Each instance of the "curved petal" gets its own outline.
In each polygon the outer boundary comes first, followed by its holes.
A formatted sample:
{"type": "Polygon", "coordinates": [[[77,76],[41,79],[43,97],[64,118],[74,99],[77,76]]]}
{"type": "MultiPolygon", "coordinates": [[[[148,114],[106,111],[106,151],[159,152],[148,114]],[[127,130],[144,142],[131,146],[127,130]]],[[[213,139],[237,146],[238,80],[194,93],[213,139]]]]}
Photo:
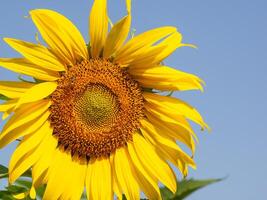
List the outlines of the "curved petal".
{"type": "Polygon", "coordinates": [[[118,181],[115,170],[114,161],[114,154],[111,154],[110,157],[110,161],[112,173],[112,181],[113,191],[115,195],[116,195],[118,199],[122,199],[122,190],[119,185],[118,182],[118,181]]]}
{"type": "Polygon", "coordinates": [[[9,182],[12,183],[18,178],[28,169],[35,163],[42,154],[46,152],[47,145],[49,144],[50,140],[48,140],[44,139],[37,147],[26,154],[22,159],[16,166],[13,171],[9,172],[9,182]]]}
{"type": "Polygon", "coordinates": [[[193,133],[193,131],[190,125],[187,121],[184,116],[176,114],[175,117],[170,113],[166,111],[161,109],[158,107],[153,106],[153,105],[147,102],[145,104],[146,111],[146,116],[150,117],[149,116],[148,114],[150,114],[161,120],[166,123],[172,123],[181,127],[188,131],[188,132],[193,133]]]}
{"type": "Polygon", "coordinates": [[[135,171],[136,177],[140,186],[148,198],[149,199],[161,199],[161,197],[158,184],[157,185],[157,180],[153,174],[146,171],[139,160],[133,145],[130,141],[127,145],[128,145],[128,149],[132,162],[135,166],[136,170],[135,171]]]}
{"type": "Polygon", "coordinates": [[[0,104],[0,112],[5,112],[13,108],[14,108],[17,103],[18,100],[16,99],[11,99],[13,100],[9,100],[5,102],[2,104],[0,104]]]}
{"type": "Polygon", "coordinates": [[[129,154],[126,148],[121,148],[116,150],[114,157],[114,164],[116,176],[118,180],[120,187],[128,200],[133,200],[140,199],[139,188],[139,186],[134,175],[130,160],[129,154]]]}
{"type": "Polygon", "coordinates": [[[129,73],[131,73],[134,79],[138,81],[143,87],[152,88],[164,91],[177,90],[181,91],[188,90],[192,90],[194,89],[203,91],[202,82],[203,82],[201,79],[194,75],[177,70],[166,66],[153,66],[155,67],[143,68],[134,68],[134,67],[129,69],[129,73]]]}
{"type": "Polygon", "coordinates": [[[27,90],[35,85],[36,84],[23,82],[11,81],[0,81],[0,94],[1,94],[9,98],[13,99],[20,98],[27,90]]]}
{"type": "Polygon", "coordinates": [[[140,67],[141,69],[141,65],[144,69],[145,67],[147,68],[151,66],[151,63],[155,63],[155,61],[154,61],[159,54],[166,49],[166,46],[153,46],[146,48],[142,53],[134,55],[132,58],[132,60],[128,62],[129,66],[128,65],[129,69],[131,69],[136,67],[140,67]]]}
{"type": "MultiPolygon", "coordinates": [[[[191,150],[193,155],[194,155],[195,149],[195,142],[193,138],[193,130],[191,131],[190,129],[190,131],[182,125],[180,125],[178,121],[178,123],[172,123],[159,118],[155,115],[151,114],[149,111],[145,111],[145,114],[149,122],[155,125],[159,131],[160,132],[165,134],[170,137],[178,140],[188,146],[191,150]]],[[[190,126],[186,120],[181,119],[180,121],[184,123],[182,124],[188,124],[185,126],[189,127],[190,126]]]]}
{"type": "Polygon", "coordinates": [[[126,43],[117,53],[115,57],[114,61],[123,65],[127,65],[128,64],[139,56],[143,54],[143,52],[146,52],[153,44],[169,35],[176,31],[176,27],[162,27],[160,28],[154,29],[141,34],[133,38],[126,43]]]}
{"type": "Polygon", "coordinates": [[[107,0],[95,0],[92,8],[91,11],[89,23],[89,32],[90,38],[91,52],[91,56],[94,57],[99,57],[104,46],[106,39],[108,31],[108,23],[107,4],[107,0]]]}
{"type": "Polygon", "coordinates": [[[173,171],[172,170],[164,160],[158,156],[155,150],[152,145],[145,140],[140,134],[137,133],[133,135],[133,143],[135,148],[136,154],[137,152],[138,157],[146,170],[149,171],[156,176],[156,178],[162,182],[165,186],[166,185],[174,194],[176,190],[176,178],[173,171]]]}
{"type": "Polygon", "coordinates": [[[92,200],[109,200],[113,199],[112,182],[111,171],[111,167],[110,162],[108,158],[104,158],[102,159],[91,159],[88,165],[86,179],[87,197],[92,200]]]}
{"type": "Polygon", "coordinates": [[[28,103],[44,99],[45,98],[51,94],[55,91],[57,87],[57,83],[55,82],[44,82],[35,85],[26,91],[20,98],[16,106],[17,107],[25,103],[28,103]]]}
{"type": "Polygon", "coordinates": [[[187,44],[183,44],[182,41],[182,37],[181,33],[177,32],[176,32],[171,35],[158,44],[158,46],[166,46],[165,50],[163,51],[155,58],[154,63],[160,63],[169,56],[178,48],[186,46],[194,48],[197,48],[193,45],[187,44]]]}
{"type": "Polygon", "coordinates": [[[131,22],[131,17],[132,16],[128,15],[115,24],[112,28],[110,32],[107,37],[106,42],[104,46],[104,52],[103,54],[104,58],[107,58],[111,56],[117,52],[123,44],[127,38],[129,33],[131,22]]]}
{"type": "Polygon", "coordinates": [[[202,117],[196,109],[184,102],[176,98],[154,94],[146,92],[144,92],[143,95],[147,102],[161,110],[163,110],[167,111],[171,114],[176,115],[181,115],[189,119],[198,124],[203,128],[208,128],[208,126],[204,121],[202,118],[202,117]]]}
{"type": "Polygon", "coordinates": [[[68,65],[72,65],[76,64],[76,61],[82,57],[86,59],[88,58],[88,53],[85,41],[84,41],[83,37],[77,28],[73,24],[71,21],[62,15],[56,12],[51,10],[41,9],[31,10],[30,14],[34,23],[35,23],[43,38],[48,45],[64,63],[68,65]]]}
{"type": "Polygon", "coordinates": [[[28,153],[32,150],[36,148],[41,142],[47,133],[48,134],[52,134],[52,127],[51,129],[50,124],[47,120],[39,129],[29,135],[28,135],[24,138],[23,139],[13,153],[9,164],[9,169],[11,173],[13,171],[20,160],[21,159],[28,153]]]}
{"type": "Polygon", "coordinates": [[[43,196],[43,200],[58,199],[63,192],[64,191],[64,187],[66,183],[66,177],[69,165],[68,164],[71,159],[69,155],[65,153],[63,153],[58,147],[54,153],[54,156],[51,162],[51,166],[49,168],[47,173],[48,179],[46,188],[45,192],[43,196]]]}
{"type": "Polygon", "coordinates": [[[4,38],[4,41],[10,45],[13,48],[20,53],[26,58],[33,63],[44,68],[54,71],[65,71],[65,68],[63,64],[59,62],[58,58],[50,51],[45,47],[41,45],[37,44],[35,44],[19,40],[10,38],[4,38]]]}
{"type": "Polygon", "coordinates": [[[0,65],[5,68],[12,71],[22,74],[26,75],[31,76],[37,79],[47,81],[53,81],[57,80],[60,76],[59,76],[58,72],[47,69],[38,66],[24,58],[0,58],[0,65]]]}
{"type": "Polygon", "coordinates": [[[164,51],[163,51],[155,57],[153,63],[160,63],[172,53],[179,47],[181,47],[182,37],[181,33],[177,32],[174,32],[158,44],[156,45],[159,46],[165,46],[165,47],[164,51]]]}
{"type": "Polygon", "coordinates": [[[155,126],[147,121],[148,120],[142,120],[141,122],[142,126],[141,131],[145,138],[146,138],[152,143],[156,146],[163,151],[167,150],[167,149],[172,152],[171,157],[175,164],[177,164],[177,160],[182,160],[192,167],[195,167],[195,163],[194,163],[193,159],[184,152],[182,150],[176,143],[173,139],[167,136],[164,132],[160,132],[160,131],[157,126],[155,126]]]}
{"type": "MultiPolygon", "coordinates": [[[[68,199],[72,200],[81,199],[82,194],[84,190],[85,179],[86,179],[87,164],[86,162],[82,163],[79,162],[81,161],[77,161],[73,160],[76,158],[71,158],[73,159],[69,161],[70,163],[68,164],[69,166],[67,173],[67,179],[65,182],[65,188],[61,196],[62,199],[68,199]]],[[[69,155],[70,157],[72,156],[70,155],[69,155]]]]}
{"type": "Polygon", "coordinates": [[[48,118],[50,114],[50,111],[46,111],[44,114],[37,118],[32,120],[25,124],[16,128],[13,130],[4,134],[2,133],[0,136],[0,148],[2,148],[7,145],[14,140],[24,136],[30,134],[38,129],[48,118]]]}
{"type": "MultiPolygon", "coordinates": [[[[197,48],[193,45],[189,44],[183,44],[182,41],[182,35],[178,32],[174,32],[163,40],[157,44],[149,48],[148,48],[147,52],[151,52],[149,57],[145,58],[139,57],[139,56],[134,59],[129,63],[129,67],[132,68],[147,68],[152,67],[161,63],[169,56],[178,48],[188,46],[188,47],[197,48]],[[153,48],[157,49],[161,49],[161,51],[155,52],[152,57],[153,48]]],[[[145,53],[146,52],[142,53],[145,54],[145,53]]]]}
{"type": "Polygon", "coordinates": [[[131,2],[132,1],[128,0],[126,2],[127,7],[128,15],[123,18],[114,25],[109,33],[107,37],[106,42],[104,46],[104,50],[103,54],[104,58],[107,58],[111,56],[119,50],[127,38],[130,30],[131,22],[131,2]]]}
{"type": "Polygon", "coordinates": [[[86,169],[87,165],[85,164],[75,162],[72,158],[70,154],[63,152],[59,149],[57,149],[54,155],[54,158],[48,170],[48,177],[47,186],[43,198],[45,200],[55,199],[59,199],[60,196],[63,199],[80,199],[84,188],[84,184],[86,173],[86,169]]]}
{"type": "Polygon", "coordinates": [[[182,44],[182,35],[178,32],[176,31],[174,32],[168,36],[163,40],[154,46],[152,47],[157,48],[162,48],[162,51],[150,58],[141,60],[134,60],[131,62],[129,67],[132,68],[147,68],[152,66],[158,65],[166,58],[171,54],[178,48],[183,46],[187,46],[189,45],[182,44]]]}
{"type": "MultiPolygon", "coordinates": [[[[170,140],[166,142],[167,141],[160,142],[147,133],[146,131],[142,130],[142,133],[150,143],[156,146],[157,146],[157,152],[160,157],[164,158],[169,161],[173,163],[180,171],[183,175],[185,177],[187,176],[188,172],[188,166],[190,166],[194,169],[196,169],[196,166],[194,162],[192,161],[191,160],[189,164],[186,160],[187,159],[182,159],[180,156],[180,152],[183,151],[179,149],[177,152],[177,148],[173,149],[175,148],[168,146],[172,143],[168,143],[170,142],[170,140]]],[[[173,142],[172,142],[173,144],[175,143],[173,142]]]]}
{"type": "Polygon", "coordinates": [[[47,139],[51,141],[47,147],[47,150],[45,154],[41,155],[37,162],[33,165],[32,170],[32,174],[33,184],[36,188],[41,185],[47,183],[47,173],[48,169],[52,164],[53,159],[56,151],[56,149],[58,142],[56,138],[51,134],[47,139]]]}
{"type": "Polygon", "coordinates": [[[2,120],[4,120],[9,117],[12,112],[15,111],[15,107],[18,101],[18,99],[10,99],[12,100],[8,100],[4,102],[4,103],[0,105],[0,112],[3,112],[2,116],[2,120]]]}
{"type": "Polygon", "coordinates": [[[0,136],[0,140],[1,140],[3,136],[7,134],[11,131],[29,122],[43,114],[48,109],[51,104],[50,100],[41,100],[41,101],[30,103],[18,109],[5,125],[0,136]]]}

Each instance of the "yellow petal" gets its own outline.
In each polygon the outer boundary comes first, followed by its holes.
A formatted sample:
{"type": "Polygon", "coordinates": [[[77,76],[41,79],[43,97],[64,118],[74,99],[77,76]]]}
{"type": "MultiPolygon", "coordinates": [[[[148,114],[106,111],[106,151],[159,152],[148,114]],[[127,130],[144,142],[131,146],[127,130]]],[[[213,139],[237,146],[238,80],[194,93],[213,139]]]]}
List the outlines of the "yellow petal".
{"type": "Polygon", "coordinates": [[[130,59],[128,62],[129,66],[129,69],[135,68],[141,66],[146,68],[151,66],[151,63],[155,63],[154,61],[158,54],[159,54],[167,47],[163,46],[150,46],[152,47],[144,48],[143,51],[137,54],[133,54],[131,62],[130,59]],[[149,64],[146,64],[147,63],[149,64]]]}
{"type": "Polygon", "coordinates": [[[43,196],[43,200],[59,199],[60,195],[64,192],[64,187],[67,183],[66,184],[67,177],[66,179],[67,171],[68,167],[71,159],[70,156],[59,149],[56,149],[55,153],[54,151],[54,156],[52,160],[51,165],[48,170],[48,180],[45,192],[43,196]]]}
{"type": "Polygon", "coordinates": [[[87,59],[88,57],[88,53],[85,41],[84,41],[83,37],[77,28],[73,24],[71,21],[62,15],[56,12],[51,10],[41,9],[31,10],[30,14],[34,23],[35,23],[43,38],[48,45],[65,64],[69,65],[76,64],[76,60],[80,59],[80,57],[87,59]]]}
{"type": "Polygon", "coordinates": [[[32,173],[33,185],[38,187],[39,185],[48,183],[47,182],[47,170],[52,164],[53,159],[55,155],[56,149],[58,142],[56,138],[54,136],[50,135],[47,139],[51,141],[47,147],[47,150],[45,154],[41,155],[38,161],[33,165],[32,169],[32,173]]]}
{"type": "Polygon", "coordinates": [[[5,102],[2,104],[0,104],[0,112],[5,112],[15,107],[16,104],[18,100],[16,99],[11,99],[13,100],[9,100],[5,102]]]}
{"type": "Polygon", "coordinates": [[[0,148],[2,148],[7,145],[14,140],[24,136],[30,134],[38,129],[48,118],[50,114],[50,111],[46,111],[44,114],[37,118],[32,120],[25,124],[16,128],[9,132],[6,132],[4,135],[3,132],[0,136],[0,148]]]}
{"type": "Polygon", "coordinates": [[[131,24],[131,15],[128,15],[115,24],[112,28],[109,34],[108,34],[104,48],[104,58],[107,58],[111,56],[118,51],[123,44],[126,39],[127,39],[129,32],[131,24]]]}
{"type": "Polygon", "coordinates": [[[130,141],[128,144],[128,148],[129,152],[132,162],[135,166],[136,170],[135,171],[135,176],[139,184],[144,192],[148,198],[149,199],[161,199],[161,197],[158,184],[157,185],[157,180],[153,174],[145,170],[137,155],[133,145],[130,141]]]}
{"type": "Polygon", "coordinates": [[[177,48],[182,46],[181,41],[182,43],[182,35],[178,32],[176,32],[174,33],[165,39],[160,43],[159,42],[158,46],[166,46],[165,50],[160,53],[156,58],[154,61],[155,63],[159,63],[161,62],[177,49],[177,48]]]}
{"type": "Polygon", "coordinates": [[[155,143],[153,144],[163,151],[167,150],[167,149],[172,152],[172,157],[175,162],[175,164],[179,158],[188,164],[194,167],[195,165],[194,161],[184,152],[183,152],[181,148],[179,148],[175,141],[171,138],[167,136],[164,132],[159,132],[161,131],[157,127],[150,123],[146,120],[142,120],[141,122],[142,126],[141,131],[145,138],[146,138],[153,143],[154,141],[155,143]]]}
{"type": "Polygon", "coordinates": [[[196,46],[189,44],[183,44],[182,41],[182,37],[181,33],[177,32],[176,32],[171,35],[158,44],[158,46],[166,46],[165,50],[163,51],[158,55],[157,56],[154,61],[156,62],[154,63],[160,63],[174,52],[177,48],[184,47],[189,47],[196,48],[196,46]]]}
{"type": "Polygon", "coordinates": [[[34,187],[31,187],[29,195],[31,199],[36,199],[36,191],[34,187]]]}
{"type": "Polygon", "coordinates": [[[91,46],[91,56],[94,57],[99,57],[105,43],[108,31],[108,23],[107,4],[107,0],[95,0],[91,11],[89,23],[90,44],[91,46]]]}
{"type": "MultiPolygon", "coordinates": [[[[72,160],[69,160],[66,177],[65,186],[64,190],[61,196],[62,199],[66,199],[75,200],[81,199],[82,194],[84,190],[85,180],[86,178],[87,164],[86,162],[82,163],[80,163],[79,158],[76,162],[72,157],[72,160]]],[[[70,155],[69,155],[70,157],[72,156],[70,155]]]]}
{"type": "Polygon", "coordinates": [[[188,165],[184,162],[182,160],[178,160],[177,166],[178,164],[178,170],[179,168],[182,174],[183,174],[183,178],[186,178],[188,174],[188,165]]]}
{"type": "Polygon", "coordinates": [[[3,113],[2,118],[2,120],[4,120],[8,118],[11,114],[13,112],[13,108],[10,109],[3,113]]]}
{"type": "Polygon", "coordinates": [[[162,48],[162,51],[155,55],[149,59],[141,60],[143,62],[132,62],[130,65],[131,68],[147,68],[153,66],[158,65],[166,58],[176,50],[177,48],[185,46],[189,46],[188,45],[182,44],[182,35],[178,32],[176,31],[154,46],[156,48],[162,48]]]}
{"type": "Polygon", "coordinates": [[[193,131],[191,127],[190,124],[186,123],[184,123],[184,119],[186,119],[181,115],[175,115],[175,117],[168,112],[159,108],[159,107],[154,106],[151,104],[147,102],[145,104],[146,112],[146,116],[148,112],[159,119],[165,122],[166,123],[172,123],[176,125],[180,126],[190,132],[194,132],[193,131]]]}
{"type": "Polygon", "coordinates": [[[46,189],[43,198],[44,200],[59,199],[60,196],[63,199],[70,199],[74,200],[76,199],[80,199],[84,188],[85,179],[86,173],[86,169],[87,165],[78,163],[73,160],[70,154],[61,151],[61,150],[57,149],[54,155],[54,158],[48,171],[48,180],[46,189]]]}
{"type": "Polygon", "coordinates": [[[9,120],[5,125],[0,136],[1,137],[0,139],[5,135],[16,128],[17,128],[35,119],[41,115],[48,109],[51,104],[50,100],[41,100],[41,101],[30,103],[18,109],[15,113],[9,120]]]}
{"type": "Polygon", "coordinates": [[[23,199],[24,199],[28,196],[28,192],[21,192],[23,193],[19,193],[15,195],[11,195],[16,199],[20,199],[18,200],[23,199]]]}
{"type": "Polygon", "coordinates": [[[110,162],[112,173],[112,181],[113,191],[116,195],[118,199],[122,199],[122,190],[119,185],[118,182],[118,181],[115,170],[114,161],[114,153],[110,155],[110,162]]]}
{"type": "Polygon", "coordinates": [[[147,102],[156,107],[162,111],[163,110],[165,110],[165,112],[168,112],[173,115],[181,115],[193,121],[198,124],[203,128],[208,128],[207,124],[204,121],[201,116],[196,109],[184,102],[178,99],[173,97],[163,96],[146,92],[144,92],[143,95],[147,102]]]}
{"type": "Polygon", "coordinates": [[[146,67],[148,66],[144,66],[144,68],[137,68],[133,67],[129,69],[129,73],[131,73],[134,79],[138,81],[141,85],[148,88],[152,88],[160,90],[179,90],[179,91],[196,89],[203,90],[202,85],[201,86],[202,81],[201,79],[194,75],[177,70],[166,66],[155,66],[147,68],[146,67]]]}
{"type": "Polygon", "coordinates": [[[55,71],[65,71],[65,69],[64,65],[60,63],[57,57],[49,50],[45,47],[39,44],[34,44],[32,43],[19,40],[10,38],[4,38],[4,41],[10,45],[13,48],[20,53],[26,58],[33,63],[44,68],[55,71]]]}
{"type": "Polygon", "coordinates": [[[23,104],[26,103],[28,103],[40,100],[45,98],[54,92],[57,87],[57,83],[55,82],[44,82],[35,85],[26,91],[20,98],[16,106],[18,107],[23,104]]]}
{"type": "Polygon", "coordinates": [[[121,148],[116,150],[114,158],[114,163],[115,171],[120,187],[128,200],[135,200],[140,198],[139,189],[138,183],[137,183],[132,170],[132,164],[130,160],[129,154],[126,148],[121,148]]]}
{"type": "Polygon", "coordinates": [[[104,52],[103,54],[104,58],[107,58],[111,56],[118,51],[123,44],[127,38],[130,30],[131,22],[131,0],[126,0],[126,4],[128,15],[123,18],[114,25],[109,33],[107,37],[106,42],[104,46],[104,52]]]}
{"type": "Polygon", "coordinates": [[[195,151],[195,144],[194,140],[192,136],[191,129],[189,130],[183,126],[183,124],[187,123],[187,127],[189,127],[190,126],[186,120],[182,119],[183,122],[181,126],[178,121],[178,123],[171,123],[167,121],[163,120],[152,114],[147,111],[145,111],[147,119],[148,117],[149,122],[156,126],[159,131],[160,132],[165,134],[170,137],[178,140],[186,145],[191,149],[193,155],[195,151]]]}
{"type": "Polygon", "coordinates": [[[158,180],[159,180],[165,185],[174,193],[175,193],[176,189],[176,179],[173,171],[172,170],[164,160],[157,155],[156,151],[151,144],[146,141],[141,135],[137,133],[133,135],[133,143],[138,157],[146,170],[149,171],[156,176],[158,180]]]}
{"type": "Polygon", "coordinates": [[[50,124],[47,120],[39,129],[29,135],[26,136],[20,143],[12,155],[9,165],[9,169],[11,173],[14,169],[14,168],[20,159],[33,149],[35,149],[41,142],[47,133],[48,134],[52,134],[52,129],[50,128],[50,124]]]}
{"type": "Polygon", "coordinates": [[[112,186],[111,168],[109,159],[108,158],[105,158],[101,159],[91,159],[88,165],[86,179],[87,197],[92,200],[109,200],[113,199],[112,186]]]}
{"type": "Polygon", "coordinates": [[[26,154],[23,158],[16,166],[13,171],[9,172],[9,182],[12,183],[16,180],[28,169],[35,163],[42,154],[46,152],[46,148],[49,141],[44,138],[44,139],[37,147],[26,154]]]}
{"type": "Polygon", "coordinates": [[[18,73],[26,75],[31,76],[37,79],[47,81],[53,81],[58,79],[60,77],[59,76],[58,72],[49,70],[50,69],[45,69],[46,66],[42,67],[40,67],[24,58],[0,58],[0,65],[4,67],[5,68],[18,73]]]}
{"type": "Polygon", "coordinates": [[[160,28],[154,29],[141,34],[133,38],[129,41],[118,51],[114,60],[114,61],[119,63],[123,65],[129,64],[131,61],[140,55],[145,51],[153,44],[167,36],[172,33],[176,31],[176,27],[162,27],[160,28]]]}
{"type": "Polygon", "coordinates": [[[20,98],[24,93],[25,92],[35,84],[23,82],[9,81],[0,81],[0,94],[1,94],[9,98],[13,99],[20,98]]]}
{"type": "Polygon", "coordinates": [[[126,0],[126,4],[127,12],[130,13],[131,13],[131,0],[126,0]]]}

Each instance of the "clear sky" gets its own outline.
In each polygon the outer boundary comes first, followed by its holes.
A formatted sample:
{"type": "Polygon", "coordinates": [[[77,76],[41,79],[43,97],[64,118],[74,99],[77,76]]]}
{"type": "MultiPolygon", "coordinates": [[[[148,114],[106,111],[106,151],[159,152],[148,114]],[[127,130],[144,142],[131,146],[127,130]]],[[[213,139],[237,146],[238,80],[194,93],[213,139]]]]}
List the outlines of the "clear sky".
{"type": "MultiPolygon", "coordinates": [[[[225,181],[208,187],[192,195],[188,200],[223,200],[228,199],[239,200],[267,200],[267,134],[266,130],[267,118],[267,35],[267,0],[237,0],[233,1],[211,0],[132,0],[133,18],[133,27],[137,29],[137,34],[152,28],[167,25],[177,26],[184,36],[184,42],[196,44],[199,48],[196,50],[188,48],[178,49],[165,63],[169,65],[185,71],[195,73],[204,79],[207,85],[204,93],[192,91],[181,94],[177,92],[175,95],[191,103],[202,113],[207,122],[212,128],[212,133],[201,133],[196,126],[200,140],[195,157],[199,169],[190,172],[190,177],[201,178],[213,178],[229,176],[225,181]]],[[[35,28],[30,20],[22,17],[28,15],[29,10],[36,8],[47,8],[56,10],[68,16],[79,28],[87,39],[88,15],[92,0],[6,0],[1,2],[0,11],[0,37],[13,37],[30,41],[34,41],[35,28]]],[[[124,0],[109,0],[111,19],[117,20],[125,14],[124,0]]],[[[0,151],[0,163],[6,165],[15,146],[13,144],[0,151]]],[[[0,40],[0,57],[10,57],[19,55],[0,40]]],[[[0,78],[5,80],[15,78],[14,74],[1,69],[0,78]]]]}

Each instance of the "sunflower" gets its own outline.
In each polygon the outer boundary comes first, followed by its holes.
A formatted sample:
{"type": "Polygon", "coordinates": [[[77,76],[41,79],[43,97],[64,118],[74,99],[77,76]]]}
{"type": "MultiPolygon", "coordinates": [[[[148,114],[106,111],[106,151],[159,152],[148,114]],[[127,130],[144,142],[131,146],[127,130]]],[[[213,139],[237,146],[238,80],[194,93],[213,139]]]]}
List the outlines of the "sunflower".
{"type": "Polygon", "coordinates": [[[40,9],[30,11],[30,16],[47,45],[37,44],[9,38],[3,38],[9,45],[21,54],[22,58],[0,58],[0,65],[17,73],[34,78],[30,80],[8,81],[0,81],[0,93],[5,99],[0,108],[4,119],[8,118],[0,136],[0,149],[20,137],[20,142],[11,158],[9,166],[9,182],[13,183],[28,169],[32,170],[32,187],[30,191],[31,196],[35,197],[35,188],[45,184],[46,188],[43,198],[48,200],[59,199],[79,199],[85,189],[88,199],[113,199],[115,194],[120,199],[124,194],[127,199],[139,199],[141,191],[150,199],[160,199],[159,182],[169,188],[172,192],[176,192],[176,177],[170,165],[171,163],[179,169],[185,177],[188,172],[188,167],[196,168],[192,158],[194,154],[196,137],[190,125],[189,120],[199,124],[203,129],[208,128],[200,114],[192,107],[183,101],[165,94],[169,91],[202,90],[203,81],[196,76],[163,65],[162,61],[178,48],[191,45],[182,43],[182,36],[175,27],[162,27],[151,30],[131,38],[126,42],[130,31],[131,19],[131,0],[126,1],[127,15],[113,25],[108,23],[107,0],[94,0],[89,20],[89,31],[90,41],[88,46],[78,29],[64,16],[52,10],[40,9]],[[192,156],[184,152],[176,142],[186,145],[191,151],[192,156]]]}

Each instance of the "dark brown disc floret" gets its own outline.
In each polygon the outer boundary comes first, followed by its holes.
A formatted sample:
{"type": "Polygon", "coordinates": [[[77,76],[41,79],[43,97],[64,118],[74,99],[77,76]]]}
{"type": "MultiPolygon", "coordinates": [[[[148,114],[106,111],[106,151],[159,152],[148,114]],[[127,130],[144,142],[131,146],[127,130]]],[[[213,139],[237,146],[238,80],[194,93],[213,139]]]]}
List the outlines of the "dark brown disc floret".
{"type": "Polygon", "coordinates": [[[118,65],[112,63],[107,60],[98,59],[84,60],[79,64],[71,68],[62,76],[58,82],[58,87],[52,95],[52,100],[50,122],[53,128],[53,134],[58,140],[58,144],[73,155],[89,158],[94,157],[108,156],[118,148],[126,145],[127,142],[132,139],[132,135],[140,126],[139,122],[143,115],[144,104],[141,90],[137,82],[133,80],[125,70],[118,65]]]}

